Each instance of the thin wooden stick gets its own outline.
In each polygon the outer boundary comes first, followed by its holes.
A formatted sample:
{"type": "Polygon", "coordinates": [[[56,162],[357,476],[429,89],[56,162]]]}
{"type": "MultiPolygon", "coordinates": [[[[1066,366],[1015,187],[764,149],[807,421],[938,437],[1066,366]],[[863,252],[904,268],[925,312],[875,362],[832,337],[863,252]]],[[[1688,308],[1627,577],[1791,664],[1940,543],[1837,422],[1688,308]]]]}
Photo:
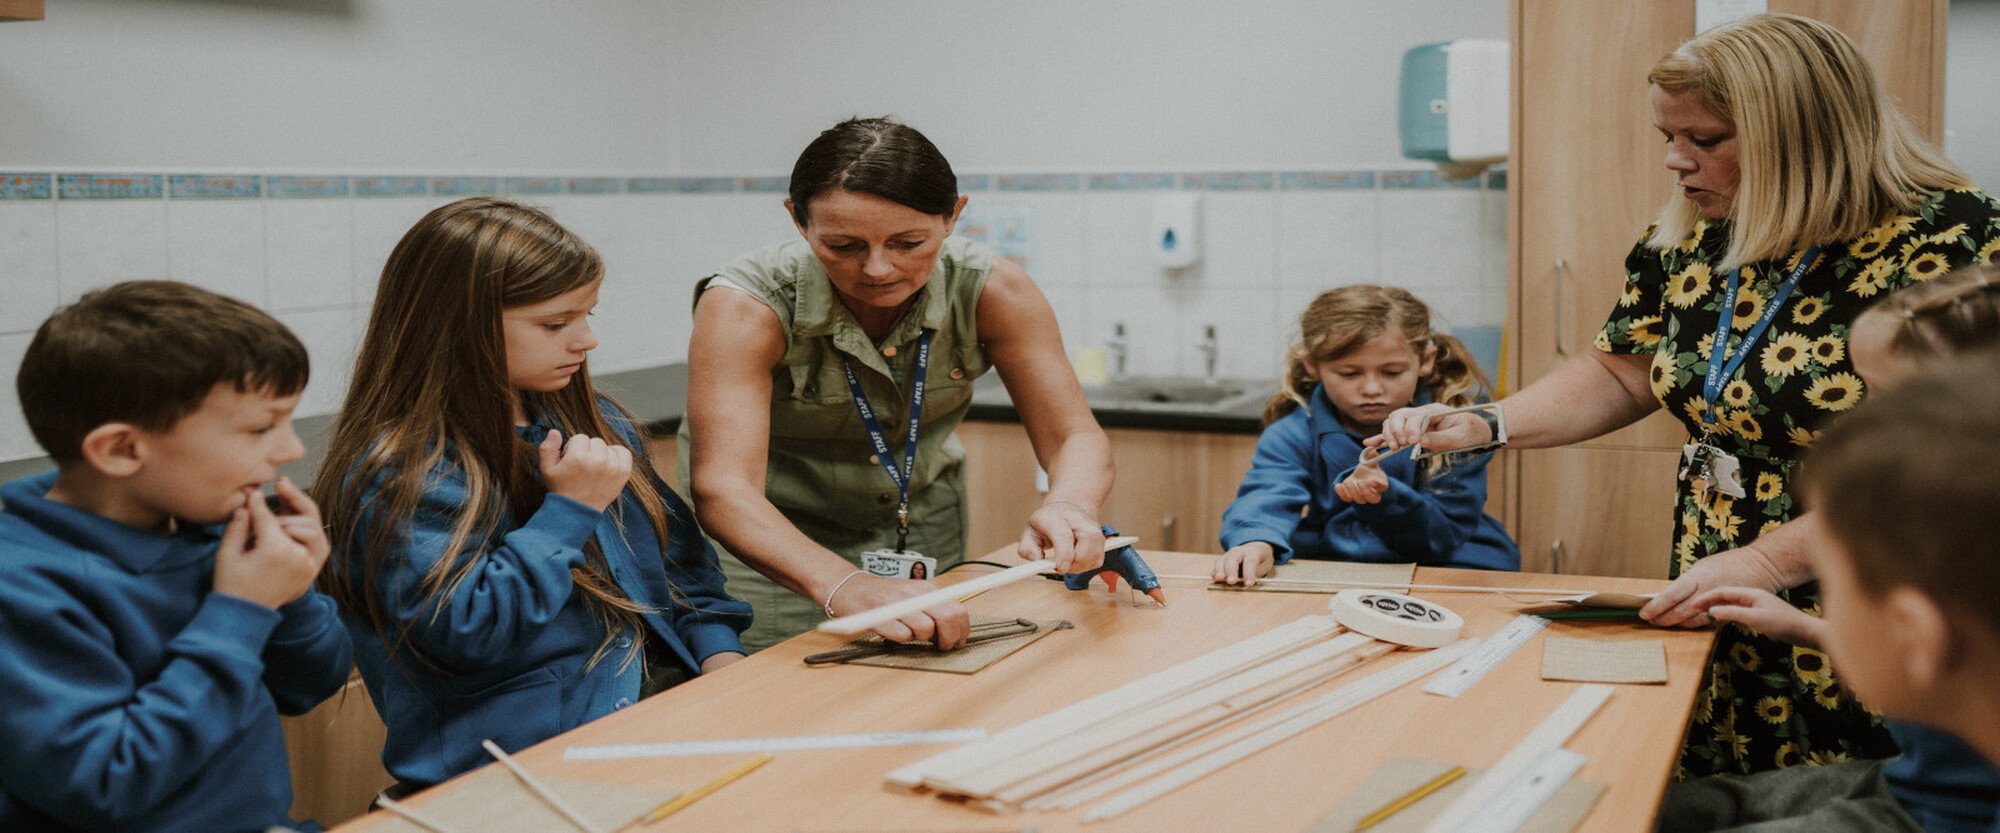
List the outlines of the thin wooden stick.
{"type": "MultiPolygon", "coordinates": [[[[945,587],[855,614],[828,620],[817,627],[818,631],[839,634],[856,634],[944,602],[967,599],[991,589],[1038,575],[1057,571],[1052,559],[1041,559],[945,587]]],[[[1121,536],[1107,539],[1104,545],[1107,552],[1136,543],[1137,537],[1121,536]]]]}
{"type": "Polygon", "coordinates": [[[573,825],[586,833],[605,833],[565,803],[496,744],[490,740],[482,740],[482,747],[511,772],[529,790],[573,825]]]}
{"type": "Polygon", "coordinates": [[[1424,828],[1425,833],[1449,833],[1466,824],[1503,790],[1542,753],[1561,747],[1600,709],[1613,693],[1612,685],[1588,684],[1579,687],[1543,721],[1488,770],[1471,783],[1424,828]]]}
{"type": "MultiPolygon", "coordinates": [[[[1483,592],[1503,595],[1514,594],[1561,596],[1587,596],[1596,591],[1569,589],[1523,588],[1504,587],[1408,583],[1402,582],[1325,579],[1297,579],[1278,577],[1258,578],[1258,585],[1270,584],[1303,587],[1406,589],[1448,592],[1483,592]]],[[[1215,584],[1212,576],[1187,574],[1157,574],[1158,579],[1199,581],[1215,584]]],[[[1222,585],[1235,590],[1239,585],[1222,585]]]]}
{"type": "Polygon", "coordinates": [[[376,805],[400,817],[414,825],[438,833],[454,833],[451,828],[447,827],[438,821],[415,811],[402,804],[385,796],[377,797],[376,805]]]}

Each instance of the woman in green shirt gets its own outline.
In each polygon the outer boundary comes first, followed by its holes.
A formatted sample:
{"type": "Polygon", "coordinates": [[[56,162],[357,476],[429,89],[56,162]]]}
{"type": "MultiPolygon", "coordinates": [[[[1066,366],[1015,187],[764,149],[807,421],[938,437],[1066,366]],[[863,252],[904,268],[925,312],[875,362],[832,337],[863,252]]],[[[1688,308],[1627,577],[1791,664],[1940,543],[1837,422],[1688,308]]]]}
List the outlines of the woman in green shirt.
{"type": "MultiPolygon", "coordinates": [[[[951,434],[970,405],[973,381],[990,367],[999,370],[1050,482],[1045,501],[1026,521],[1018,549],[1022,559],[1052,557],[1063,572],[1082,572],[1102,564],[1102,536],[1096,516],[1114,478],[1107,439],[1093,418],[1067,361],[1051,306],[1023,270],[979,244],[949,237],[966,200],[945,157],[917,130],[884,119],[855,119],[824,131],[797,159],[785,204],[802,238],[750,253],[696,284],[687,417],[681,429],[682,466],[704,526],[731,559],[723,559],[731,593],[753,605],[756,621],[743,640],[754,651],[808,629],[825,616],[852,614],[934,589],[927,580],[881,578],[857,569],[862,552],[906,546],[950,566],[963,559],[967,508],[962,448],[951,434]]],[[[964,607],[949,601],[876,629],[889,640],[931,640],[948,649],[964,644],[969,623],[964,607]]]]}

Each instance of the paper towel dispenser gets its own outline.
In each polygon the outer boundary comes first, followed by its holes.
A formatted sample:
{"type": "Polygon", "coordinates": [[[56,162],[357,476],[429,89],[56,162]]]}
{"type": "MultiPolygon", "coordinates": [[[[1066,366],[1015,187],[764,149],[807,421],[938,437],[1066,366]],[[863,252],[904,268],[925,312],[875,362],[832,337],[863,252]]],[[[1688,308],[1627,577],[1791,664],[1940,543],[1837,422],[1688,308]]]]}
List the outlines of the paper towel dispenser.
{"type": "Polygon", "coordinates": [[[1476,176],[1487,165],[1507,159],[1509,118],[1509,45],[1506,41],[1469,39],[1415,46],[1404,54],[1400,84],[1400,127],[1402,151],[1406,157],[1438,162],[1448,178],[1476,176]]]}

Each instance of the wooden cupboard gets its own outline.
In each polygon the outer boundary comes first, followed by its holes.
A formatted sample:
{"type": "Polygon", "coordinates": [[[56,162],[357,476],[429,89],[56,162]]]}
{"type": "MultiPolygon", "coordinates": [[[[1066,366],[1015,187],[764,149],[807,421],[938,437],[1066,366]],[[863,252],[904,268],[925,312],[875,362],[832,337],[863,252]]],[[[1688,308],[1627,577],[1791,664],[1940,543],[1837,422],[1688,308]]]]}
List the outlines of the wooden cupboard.
{"type": "Polygon", "coordinates": [[[342,690],[303,716],[281,718],[295,795],[290,814],[294,819],[311,819],[329,827],[366,812],[377,794],[395,781],[381,765],[380,757],[387,732],[358,676],[353,676],[342,690]]]}
{"type": "Polygon", "coordinates": [[[0,21],[29,20],[44,20],[44,0],[0,0],[0,21]]]}
{"type": "MultiPolygon", "coordinates": [[[[1623,290],[1623,258],[1672,192],[1672,176],[1664,170],[1660,136],[1652,126],[1644,74],[1657,59],[1696,33],[1692,1],[1607,3],[1602,0],[1516,0],[1513,9],[1513,138],[1509,160],[1510,318],[1506,388],[1517,392],[1567,358],[1592,349],[1591,340],[1623,290]]],[[[1674,466],[1686,434],[1672,418],[1658,412],[1640,423],[1564,450],[1516,452],[1499,478],[1511,487],[1501,515],[1522,546],[1524,569],[1663,578],[1669,563],[1674,466]]],[[[1768,10],[1810,16],[1838,26],[1858,43],[1891,97],[1932,142],[1942,137],[1945,0],[1881,0],[1877,2],[1771,0],[1768,10]]]]}
{"type": "MultiPolygon", "coordinates": [[[[1099,516],[1124,534],[1140,536],[1142,548],[1216,552],[1221,516],[1250,462],[1257,435],[1128,428],[1106,428],[1117,473],[1116,484],[1099,516]]],[[[971,514],[967,553],[984,553],[1018,540],[1026,519],[1043,499],[1036,487],[1037,462],[1024,429],[1016,423],[966,421],[956,432],[966,450],[971,514]]]]}

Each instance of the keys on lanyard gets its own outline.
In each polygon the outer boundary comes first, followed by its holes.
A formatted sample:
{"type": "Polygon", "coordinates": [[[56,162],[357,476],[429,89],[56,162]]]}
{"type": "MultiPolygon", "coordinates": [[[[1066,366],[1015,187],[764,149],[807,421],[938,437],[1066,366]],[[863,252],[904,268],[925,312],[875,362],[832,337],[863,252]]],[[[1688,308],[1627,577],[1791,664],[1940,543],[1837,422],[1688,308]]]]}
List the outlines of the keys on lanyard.
{"type": "Polygon", "coordinates": [[[1745,334],[1733,354],[1728,349],[1728,336],[1738,292],[1741,268],[1733,269],[1727,277],[1703,387],[1704,409],[1702,413],[1703,430],[1699,439],[1684,446],[1679,479],[1690,481],[1697,493],[1705,493],[1712,488],[1730,497],[1740,499],[1746,495],[1741,483],[1739,459],[1710,442],[1718,425],[1717,408],[1726,381],[1734,376],[1787,301],[1801,279],[1818,260],[1822,247],[1814,246],[1805,251],[1757,320],[1745,334]]]}
{"type": "Polygon", "coordinates": [[[909,527],[910,486],[920,428],[930,346],[933,330],[923,329],[918,339],[904,452],[900,472],[894,463],[884,433],[873,408],[865,394],[847,356],[840,356],[844,373],[862,423],[869,436],[877,460],[900,491],[900,499],[897,511],[898,526],[896,552],[905,552],[909,527]]]}

